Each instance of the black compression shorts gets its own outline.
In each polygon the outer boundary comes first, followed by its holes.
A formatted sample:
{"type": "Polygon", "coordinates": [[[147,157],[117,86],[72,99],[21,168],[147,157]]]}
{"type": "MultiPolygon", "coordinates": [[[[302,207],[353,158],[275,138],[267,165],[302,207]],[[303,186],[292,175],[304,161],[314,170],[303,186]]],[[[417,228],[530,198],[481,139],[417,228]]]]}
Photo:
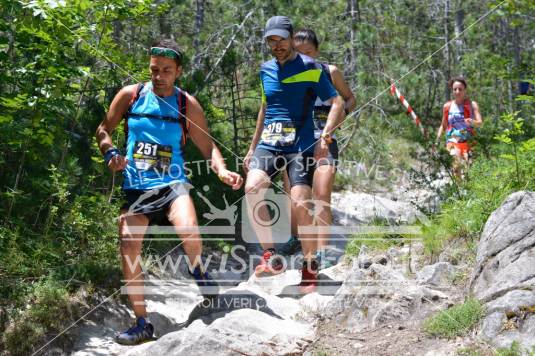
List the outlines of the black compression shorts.
{"type": "Polygon", "coordinates": [[[315,166],[312,153],[303,152],[299,153],[286,153],[259,148],[256,148],[250,162],[249,170],[259,169],[265,172],[272,180],[281,170],[286,169],[290,182],[291,187],[298,185],[306,185],[311,186],[315,166]]]}

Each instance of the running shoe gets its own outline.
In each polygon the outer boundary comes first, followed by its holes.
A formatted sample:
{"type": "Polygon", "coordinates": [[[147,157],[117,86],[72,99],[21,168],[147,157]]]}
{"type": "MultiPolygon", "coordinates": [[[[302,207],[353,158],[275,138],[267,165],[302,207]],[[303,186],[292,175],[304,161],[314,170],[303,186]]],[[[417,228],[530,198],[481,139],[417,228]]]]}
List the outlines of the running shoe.
{"type": "Polygon", "coordinates": [[[136,324],[125,331],[121,333],[118,333],[115,337],[115,342],[124,345],[136,345],[153,339],[154,329],[153,325],[149,322],[143,317],[137,317],[136,324]]]}
{"type": "Polygon", "coordinates": [[[205,271],[203,272],[200,266],[196,266],[193,272],[187,270],[194,279],[203,297],[209,297],[214,296],[219,294],[219,286],[217,282],[213,280],[211,276],[205,271]]]}
{"type": "Polygon", "coordinates": [[[276,255],[276,254],[274,249],[268,249],[264,251],[262,259],[259,265],[255,269],[255,275],[258,277],[263,277],[271,275],[276,275],[285,272],[285,266],[281,257],[282,256],[276,255]]]}
{"type": "Polygon", "coordinates": [[[311,293],[316,291],[318,284],[318,272],[319,268],[318,263],[315,259],[308,261],[303,261],[302,270],[302,276],[300,284],[298,286],[300,294],[306,294],[311,293]]]}

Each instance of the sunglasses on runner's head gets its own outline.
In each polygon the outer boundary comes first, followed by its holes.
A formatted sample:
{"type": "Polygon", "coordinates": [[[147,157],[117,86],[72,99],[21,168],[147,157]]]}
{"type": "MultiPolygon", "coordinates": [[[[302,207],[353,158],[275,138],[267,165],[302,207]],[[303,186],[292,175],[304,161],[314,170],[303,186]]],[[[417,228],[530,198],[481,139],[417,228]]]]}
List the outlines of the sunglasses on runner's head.
{"type": "Polygon", "coordinates": [[[158,47],[151,47],[150,51],[150,55],[155,56],[161,56],[173,59],[181,59],[181,54],[172,49],[168,48],[158,47]]]}

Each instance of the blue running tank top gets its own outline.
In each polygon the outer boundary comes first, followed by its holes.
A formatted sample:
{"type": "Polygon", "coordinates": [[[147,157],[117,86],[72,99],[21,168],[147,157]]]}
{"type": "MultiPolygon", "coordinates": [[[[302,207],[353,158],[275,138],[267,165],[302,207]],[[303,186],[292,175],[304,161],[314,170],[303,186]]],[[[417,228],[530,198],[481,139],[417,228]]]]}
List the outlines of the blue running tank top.
{"type": "Polygon", "coordinates": [[[147,190],[165,187],[177,183],[189,183],[185,170],[182,145],[182,128],[178,120],[179,112],[177,101],[181,89],[175,87],[173,95],[165,97],[159,97],[152,91],[152,83],[148,82],[142,89],[137,99],[126,116],[128,131],[126,146],[126,156],[128,163],[124,173],[123,189],[147,190]]]}
{"type": "Polygon", "coordinates": [[[446,140],[449,141],[461,142],[465,142],[469,140],[473,137],[473,128],[468,125],[465,121],[465,114],[463,105],[459,106],[458,104],[453,101],[450,106],[448,114],[448,124],[446,132],[446,140]]]}

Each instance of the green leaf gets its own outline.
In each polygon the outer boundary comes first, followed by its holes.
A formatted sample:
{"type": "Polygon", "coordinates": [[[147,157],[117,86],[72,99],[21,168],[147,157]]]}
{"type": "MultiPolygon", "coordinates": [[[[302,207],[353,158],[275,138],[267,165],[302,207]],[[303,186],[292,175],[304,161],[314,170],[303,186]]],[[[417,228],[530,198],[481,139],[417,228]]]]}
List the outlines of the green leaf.
{"type": "Polygon", "coordinates": [[[520,95],[515,98],[516,101],[524,101],[535,102],[535,96],[529,95],[520,95]]]}
{"type": "Polygon", "coordinates": [[[13,98],[1,97],[0,100],[0,104],[6,108],[11,109],[15,109],[13,110],[24,108],[25,106],[28,94],[18,94],[17,96],[13,98]]]}
{"type": "Polygon", "coordinates": [[[535,138],[532,138],[532,139],[525,141],[521,143],[520,151],[523,152],[527,152],[535,150],[535,138]]]}
{"type": "Polygon", "coordinates": [[[8,114],[4,115],[0,115],[0,124],[6,123],[10,123],[13,119],[13,116],[8,114]]]}
{"type": "Polygon", "coordinates": [[[502,154],[498,157],[510,160],[515,160],[515,156],[511,154],[502,154]]]}

